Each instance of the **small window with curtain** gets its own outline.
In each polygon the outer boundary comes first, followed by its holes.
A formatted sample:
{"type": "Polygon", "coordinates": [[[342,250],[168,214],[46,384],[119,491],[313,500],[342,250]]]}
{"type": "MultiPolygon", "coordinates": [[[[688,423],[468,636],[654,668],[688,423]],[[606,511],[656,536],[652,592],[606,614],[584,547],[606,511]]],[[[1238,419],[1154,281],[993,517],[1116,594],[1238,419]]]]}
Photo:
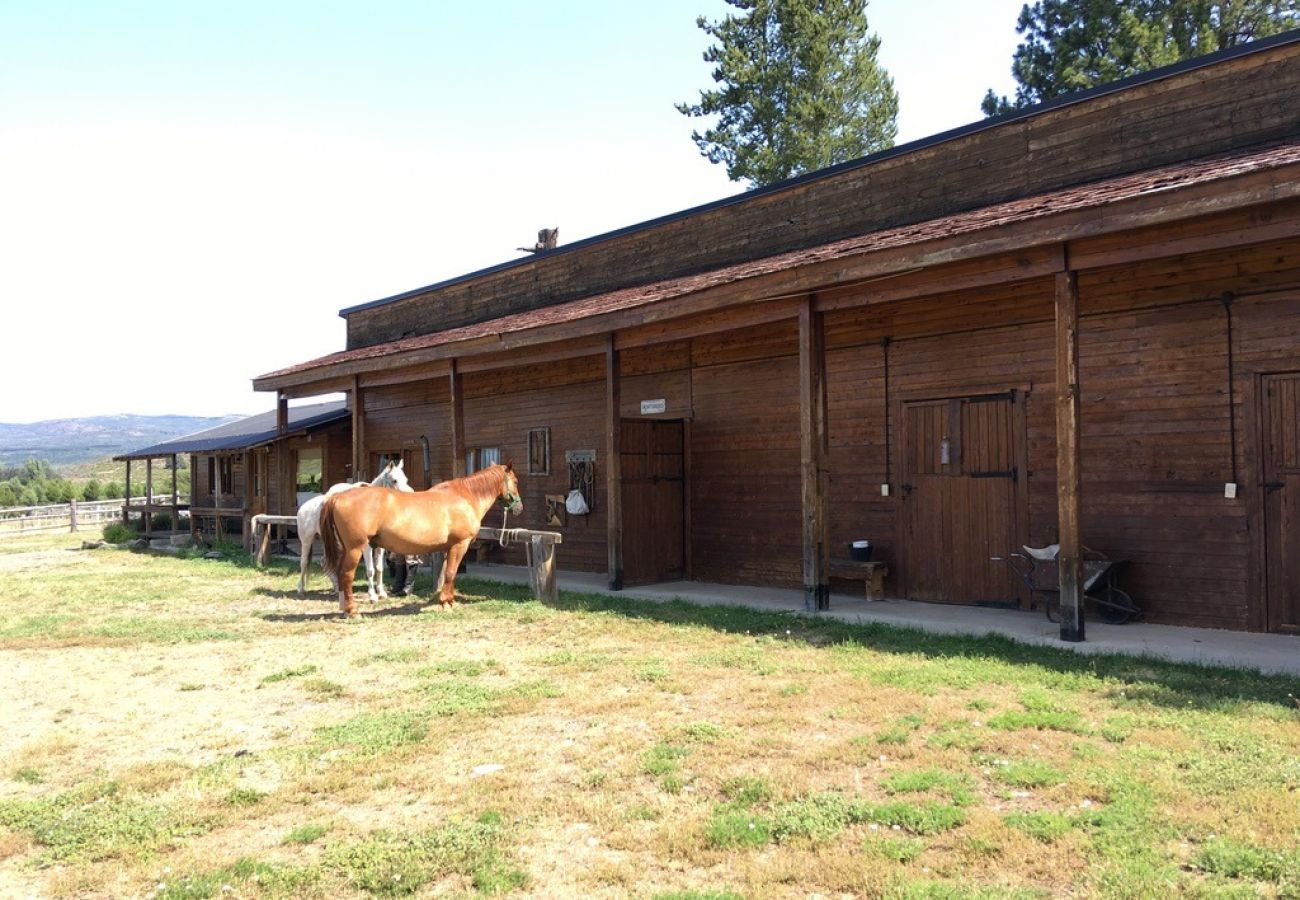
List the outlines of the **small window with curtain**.
{"type": "Polygon", "coordinates": [[[499,447],[479,448],[468,451],[466,457],[466,474],[471,474],[482,469],[500,462],[501,453],[499,447]]]}

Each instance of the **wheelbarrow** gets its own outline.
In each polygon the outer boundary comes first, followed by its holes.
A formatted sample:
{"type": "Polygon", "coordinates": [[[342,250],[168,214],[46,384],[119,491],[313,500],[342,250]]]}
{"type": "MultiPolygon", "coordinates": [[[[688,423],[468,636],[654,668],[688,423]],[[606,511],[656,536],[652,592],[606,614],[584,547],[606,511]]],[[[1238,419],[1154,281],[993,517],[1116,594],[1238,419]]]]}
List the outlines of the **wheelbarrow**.
{"type": "MultiPolygon", "coordinates": [[[[1097,552],[1084,548],[1084,557],[1081,564],[1085,610],[1090,606],[1097,619],[1108,624],[1122,624],[1139,615],[1140,610],[1129,595],[1118,586],[1118,579],[1128,560],[1112,560],[1097,552]]],[[[1004,561],[1031,592],[1031,605],[1034,597],[1041,597],[1046,617],[1053,622],[1060,622],[1059,568],[1057,558],[1058,547],[1034,548],[1024,546],[1021,552],[1013,552],[1004,557],[992,558],[1004,561]]]]}

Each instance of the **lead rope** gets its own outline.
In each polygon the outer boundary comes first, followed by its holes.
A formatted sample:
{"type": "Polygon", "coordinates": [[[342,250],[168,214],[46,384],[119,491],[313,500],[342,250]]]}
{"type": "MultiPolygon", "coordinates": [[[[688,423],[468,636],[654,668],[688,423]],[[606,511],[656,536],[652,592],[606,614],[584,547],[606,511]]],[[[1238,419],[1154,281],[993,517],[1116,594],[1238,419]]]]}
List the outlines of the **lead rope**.
{"type": "MultiPolygon", "coordinates": [[[[500,530],[499,545],[504,548],[513,541],[523,539],[527,529],[507,529],[509,509],[503,506],[503,515],[502,526],[500,530]]],[[[533,549],[530,541],[524,544],[527,567],[531,570],[533,565],[533,549]]]]}

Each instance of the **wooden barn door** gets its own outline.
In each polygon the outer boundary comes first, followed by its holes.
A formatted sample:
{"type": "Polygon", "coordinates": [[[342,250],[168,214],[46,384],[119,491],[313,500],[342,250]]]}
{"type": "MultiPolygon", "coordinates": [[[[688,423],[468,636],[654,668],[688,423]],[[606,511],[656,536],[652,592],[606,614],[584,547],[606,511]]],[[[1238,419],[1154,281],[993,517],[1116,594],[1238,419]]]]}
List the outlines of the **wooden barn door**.
{"type": "Polygon", "coordinates": [[[1264,375],[1263,482],[1266,542],[1267,627],[1270,631],[1300,633],[1300,373],[1264,375]]]}
{"type": "Polygon", "coordinates": [[[992,561],[1018,546],[1020,533],[1020,491],[1023,480],[1020,448],[1023,429],[1022,403],[1017,403],[1015,392],[903,403],[902,462],[902,579],[905,592],[912,599],[944,602],[1019,605],[1018,589],[1004,563],[992,561]]]}
{"type": "Polygon", "coordinates": [[[623,420],[621,442],[624,584],[642,584],[681,579],[685,576],[684,427],[681,421],[623,420]]]}

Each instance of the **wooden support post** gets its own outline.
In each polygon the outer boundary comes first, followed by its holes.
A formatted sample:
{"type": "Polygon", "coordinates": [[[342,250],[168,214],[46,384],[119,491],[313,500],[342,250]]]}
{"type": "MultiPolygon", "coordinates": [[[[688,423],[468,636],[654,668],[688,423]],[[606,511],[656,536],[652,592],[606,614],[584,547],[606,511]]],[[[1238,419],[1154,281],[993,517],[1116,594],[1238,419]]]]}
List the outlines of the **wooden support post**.
{"type": "Polygon", "coordinates": [[[1065,271],[1056,275],[1055,297],[1057,408],[1056,412],[1059,554],[1058,559],[1061,623],[1060,637],[1063,641],[1076,642],[1085,640],[1080,526],[1081,482],[1078,339],[1079,297],[1077,272],[1065,271]]]}
{"type": "Polygon", "coordinates": [[[70,532],[74,533],[78,531],[78,514],[77,501],[75,497],[70,498],[70,532]]]}
{"type": "Polygon", "coordinates": [[[197,455],[191,452],[189,462],[191,484],[190,509],[191,507],[190,523],[190,529],[191,537],[197,545],[198,542],[200,524],[197,518],[194,514],[193,510],[196,505],[195,498],[198,490],[197,471],[197,455]]]}
{"type": "Polygon", "coordinates": [[[180,521],[179,512],[178,487],[178,454],[172,454],[170,458],[172,475],[172,497],[171,520],[171,530],[174,534],[179,531],[179,525],[180,521]]]}
{"type": "Polygon", "coordinates": [[[131,458],[126,459],[125,486],[125,496],[123,508],[123,523],[129,526],[129,509],[131,505],[131,458]]]}
{"type": "Polygon", "coordinates": [[[826,379],[823,314],[815,312],[811,295],[801,306],[799,312],[799,351],[801,450],[802,562],[805,611],[829,610],[829,557],[828,518],[825,511],[827,473],[826,462],[828,443],[826,412],[826,379]]]}
{"type": "MultiPolygon", "coordinates": [[[[452,478],[458,478],[466,476],[466,451],[464,424],[463,383],[456,359],[450,359],[449,364],[449,385],[451,409],[450,414],[450,428],[452,459],[452,478]]],[[[430,483],[434,483],[434,479],[430,475],[430,483]]]]}
{"type": "Polygon", "coordinates": [[[364,404],[364,395],[359,376],[354,376],[351,392],[352,478],[353,483],[360,483],[366,480],[367,470],[365,435],[364,404]]]}
{"type": "Polygon", "coordinates": [[[153,457],[148,457],[146,461],[146,483],[145,506],[144,516],[145,516],[144,530],[147,538],[152,538],[152,504],[153,500],[152,483],[152,473],[153,457]]]}
{"type": "Polygon", "coordinates": [[[609,588],[616,591],[623,590],[623,553],[622,540],[623,532],[621,494],[621,456],[620,353],[615,344],[614,334],[607,335],[605,352],[606,368],[606,502],[608,569],[609,588]]]}

